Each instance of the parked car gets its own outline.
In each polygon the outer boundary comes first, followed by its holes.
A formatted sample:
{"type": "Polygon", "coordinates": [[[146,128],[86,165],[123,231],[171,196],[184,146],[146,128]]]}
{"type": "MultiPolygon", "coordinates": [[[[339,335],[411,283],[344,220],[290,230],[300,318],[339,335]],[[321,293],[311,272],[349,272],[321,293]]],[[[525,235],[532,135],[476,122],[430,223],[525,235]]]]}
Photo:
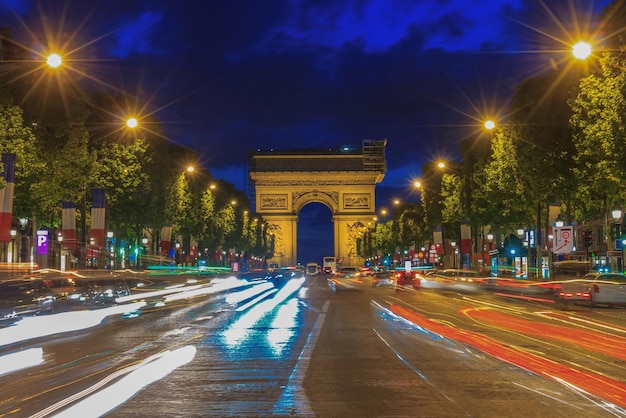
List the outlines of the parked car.
{"type": "Polygon", "coordinates": [[[52,289],[42,278],[25,277],[0,282],[0,326],[5,326],[13,324],[21,319],[25,316],[34,316],[54,312],[56,302],[56,298],[52,289]]]}

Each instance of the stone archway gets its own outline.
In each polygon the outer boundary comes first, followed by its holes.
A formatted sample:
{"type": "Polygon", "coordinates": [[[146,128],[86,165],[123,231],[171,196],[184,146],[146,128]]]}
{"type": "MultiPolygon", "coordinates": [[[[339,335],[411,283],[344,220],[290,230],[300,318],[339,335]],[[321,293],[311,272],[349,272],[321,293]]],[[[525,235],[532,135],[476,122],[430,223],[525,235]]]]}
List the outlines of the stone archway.
{"type": "Polygon", "coordinates": [[[313,202],[322,203],[331,210],[334,228],[334,256],[343,260],[344,265],[363,264],[356,252],[356,238],[372,220],[375,214],[375,186],[383,180],[386,170],[385,152],[386,140],[375,141],[365,140],[360,150],[301,150],[256,152],[251,157],[249,174],[255,189],[254,195],[256,212],[262,215],[268,226],[268,231],[274,235],[274,256],[272,260],[284,266],[297,264],[297,233],[298,213],[306,205],[313,202]]]}

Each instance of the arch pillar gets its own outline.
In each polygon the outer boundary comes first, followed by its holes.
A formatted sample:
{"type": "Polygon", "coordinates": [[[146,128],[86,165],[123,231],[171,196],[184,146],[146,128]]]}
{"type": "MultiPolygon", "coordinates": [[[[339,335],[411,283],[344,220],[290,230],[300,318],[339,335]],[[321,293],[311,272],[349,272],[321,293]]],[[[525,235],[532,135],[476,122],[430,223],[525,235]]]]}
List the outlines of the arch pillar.
{"type": "Polygon", "coordinates": [[[274,255],[271,261],[276,261],[282,266],[293,266],[297,264],[297,251],[296,247],[297,241],[297,215],[276,215],[264,214],[264,219],[267,223],[267,230],[274,238],[274,255]]]}
{"type": "Polygon", "coordinates": [[[358,266],[363,265],[365,260],[358,255],[357,240],[364,234],[371,223],[374,214],[366,215],[336,215],[333,217],[334,229],[334,247],[336,256],[340,259],[342,264],[346,266],[358,266]]]}

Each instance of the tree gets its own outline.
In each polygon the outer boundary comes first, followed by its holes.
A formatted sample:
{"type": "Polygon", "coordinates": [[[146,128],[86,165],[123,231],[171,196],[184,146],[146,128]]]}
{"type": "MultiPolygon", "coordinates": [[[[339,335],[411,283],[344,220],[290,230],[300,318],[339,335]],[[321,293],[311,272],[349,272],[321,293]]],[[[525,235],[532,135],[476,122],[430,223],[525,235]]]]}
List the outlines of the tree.
{"type": "MultiPolygon", "coordinates": [[[[626,136],[624,114],[626,110],[626,75],[623,70],[626,66],[626,61],[611,52],[605,52],[600,60],[602,70],[601,74],[593,74],[581,80],[579,94],[572,103],[573,114],[570,122],[574,130],[574,139],[577,152],[575,173],[580,180],[577,191],[576,207],[578,216],[582,219],[598,217],[598,199],[602,196],[609,208],[617,204],[623,207],[626,203],[626,189],[623,184],[626,173],[626,136]]],[[[607,211],[605,206],[601,211],[607,211]]]]}
{"type": "Polygon", "coordinates": [[[110,223],[113,229],[120,233],[116,234],[138,243],[143,235],[142,231],[146,224],[144,203],[152,191],[149,177],[145,168],[150,163],[150,159],[145,142],[139,139],[126,144],[114,142],[105,145],[94,150],[94,162],[89,184],[95,187],[102,187],[106,189],[110,223]]]}
{"type": "Polygon", "coordinates": [[[401,244],[405,247],[409,247],[413,245],[416,247],[423,245],[423,243],[429,239],[428,232],[426,228],[424,212],[423,206],[420,204],[405,204],[405,208],[402,212],[398,220],[399,226],[399,239],[401,244]]]}
{"type": "Polygon", "coordinates": [[[485,168],[485,187],[486,193],[494,198],[498,209],[492,213],[496,216],[493,220],[495,225],[518,225],[525,224],[527,220],[527,215],[530,205],[527,190],[529,182],[529,173],[525,172],[523,163],[518,156],[520,141],[516,130],[508,126],[497,131],[492,141],[492,156],[485,168]]]}
{"type": "MultiPolygon", "coordinates": [[[[31,129],[24,126],[23,113],[19,107],[12,104],[10,98],[5,97],[0,100],[0,154],[7,154],[11,153],[16,155],[14,201],[13,212],[18,217],[30,217],[36,211],[44,207],[49,198],[43,187],[38,187],[42,182],[42,177],[45,172],[45,162],[40,158],[41,154],[37,148],[37,140],[31,129]]],[[[1,187],[6,186],[6,182],[2,181],[1,187]]]]}

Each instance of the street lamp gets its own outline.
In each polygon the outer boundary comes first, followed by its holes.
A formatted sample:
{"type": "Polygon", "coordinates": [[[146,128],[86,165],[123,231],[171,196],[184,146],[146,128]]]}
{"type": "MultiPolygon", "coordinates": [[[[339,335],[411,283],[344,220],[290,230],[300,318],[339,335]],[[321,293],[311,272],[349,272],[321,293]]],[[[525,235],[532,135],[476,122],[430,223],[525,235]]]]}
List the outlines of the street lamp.
{"type": "Polygon", "coordinates": [[[564,222],[560,214],[559,214],[555,222],[555,227],[560,228],[564,226],[564,222]]]}
{"type": "Polygon", "coordinates": [[[58,68],[62,63],[62,59],[60,55],[56,53],[52,53],[47,57],[46,62],[49,67],[54,68],[58,68]]]}
{"type": "Polygon", "coordinates": [[[591,54],[592,52],[592,48],[590,44],[586,42],[582,41],[581,41],[577,43],[572,47],[572,55],[577,59],[584,60],[588,58],[591,54]]]}
{"type": "Polygon", "coordinates": [[[136,118],[132,117],[128,119],[127,118],[126,125],[127,127],[133,129],[137,128],[138,124],[138,120],[136,118]]]}

